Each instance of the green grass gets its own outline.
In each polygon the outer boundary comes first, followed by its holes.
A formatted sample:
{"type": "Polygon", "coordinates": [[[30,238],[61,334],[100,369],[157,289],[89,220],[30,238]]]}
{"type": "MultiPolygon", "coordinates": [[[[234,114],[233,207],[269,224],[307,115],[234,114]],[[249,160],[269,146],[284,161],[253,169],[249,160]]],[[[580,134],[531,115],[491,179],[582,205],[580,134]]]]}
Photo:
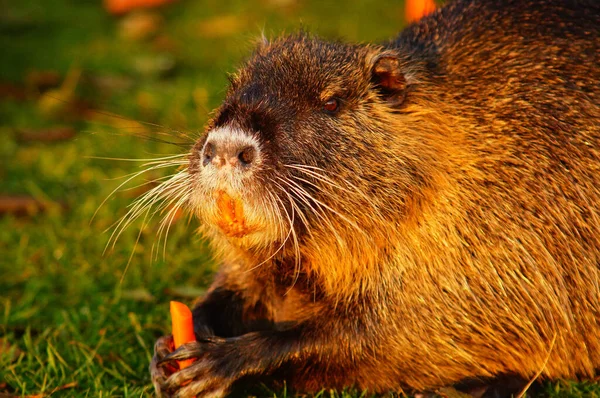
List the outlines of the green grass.
{"type": "MultiPolygon", "coordinates": [[[[403,4],[396,2],[352,2],[342,6],[339,2],[252,1],[232,0],[182,1],[156,12],[163,20],[154,36],[143,40],[127,40],[120,37],[121,21],[102,12],[100,0],[0,0],[0,45],[3,61],[0,66],[0,195],[28,195],[46,204],[48,210],[23,217],[0,216],[0,348],[0,396],[45,394],[80,397],[143,396],[152,394],[147,368],[155,339],[169,331],[168,300],[175,298],[177,289],[200,290],[207,287],[215,268],[206,244],[194,234],[195,221],[181,220],[172,226],[164,257],[152,251],[159,223],[151,221],[138,237],[139,223],[126,230],[112,250],[104,251],[111,233],[103,232],[125,212],[134,195],[129,190],[115,194],[94,214],[101,203],[120,182],[117,178],[138,170],[136,163],[100,159],[96,157],[143,158],[180,153],[181,147],[159,142],[153,138],[178,139],[175,129],[194,135],[201,131],[208,112],[222,100],[227,74],[251,50],[251,41],[264,30],[267,35],[292,31],[304,26],[326,37],[365,41],[380,40],[391,36],[402,27],[403,4]],[[44,103],[57,96],[45,96],[31,82],[32,71],[56,71],[62,79],[71,69],[83,72],[72,97],[53,105],[60,110],[43,113],[44,103]],[[53,143],[19,141],[22,130],[36,130],[71,125],[77,132],[73,139],[53,143]],[[107,117],[106,111],[120,115],[125,119],[107,117]],[[156,125],[139,125],[126,120],[148,122],[156,125]],[[205,20],[220,17],[213,26],[205,20]]],[[[600,396],[598,384],[572,384],[564,382],[547,386],[546,395],[556,397],[600,396]]],[[[256,394],[286,396],[285,392],[263,389],[256,394]]],[[[360,396],[360,394],[323,392],[319,396],[360,396]]],[[[152,179],[165,174],[154,173],[152,179]]]]}

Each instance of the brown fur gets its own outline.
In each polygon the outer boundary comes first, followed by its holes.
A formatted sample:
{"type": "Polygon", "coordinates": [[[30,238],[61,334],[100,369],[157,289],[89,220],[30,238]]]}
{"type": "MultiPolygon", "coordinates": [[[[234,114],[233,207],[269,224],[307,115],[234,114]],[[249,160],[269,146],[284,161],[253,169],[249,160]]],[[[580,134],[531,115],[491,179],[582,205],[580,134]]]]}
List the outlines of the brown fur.
{"type": "Polygon", "coordinates": [[[594,2],[547,0],[464,1],[453,3],[405,30],[396,40],[382,46],[333,43],[300,34],[262,45],[232,80],[231,90],[206,131],[232,127],[255,137],[262,159],[231,188],[244,204],[244,215],[267,232],[232,238],[218,228],[217,207],[201,161],[205,138],[192,149],[188,171],[194,191],[189,205],[205,221],[204,232],[210,237],[223,266],[206,298],[200,301],[194,312],[199,342],[166,356],[172,348],[170,339],[160,339],[151,369],[157,390],[165,395],[178,390],[182,395],[221,395],[245,375],[285,378],[293,389],[315,391],[325,387],[355,386],[378,392],[400,389],[431,390],[469,380],[514,375],[528,380],[541,371],[542,379],[593,377],[600,364],[600,8],[594,2]],[[199,358],[194,367],[171,375],[158,362],[191,357],[199,358]],[[339,113],[323,113],[322,104],[333,97],[340,101],[339,113]],[[294,164],[309,165],[308,172],[292,168],[294,164]]]}

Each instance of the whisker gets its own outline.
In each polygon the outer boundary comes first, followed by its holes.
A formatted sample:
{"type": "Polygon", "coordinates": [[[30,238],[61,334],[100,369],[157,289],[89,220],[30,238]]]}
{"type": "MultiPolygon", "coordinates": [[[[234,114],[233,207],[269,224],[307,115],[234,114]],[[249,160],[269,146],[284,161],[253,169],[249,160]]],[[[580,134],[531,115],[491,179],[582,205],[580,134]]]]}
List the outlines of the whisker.
{"type": "MultiPolygon", "coordinates": [[[[292,238],[294,242],[295,261],[294,264],[294,279],[290,287],[284,294],[285,296],[292,290],[296,283],[299,277],[301,266],[301,257],[298,239],[297,235],[293,227],[293,223],[295,215],[295,208],[292,203],[291,211],[292,210],[291,228],[292,232],[292,238]]],[[[293,202],[293,198],[287,193],[286,193],[290,202],[293,202]]]]}
{"type": "MultiPolygon", "coordinates": [[[[250,272],[258,268],[262,265],[266,263],[278,254],[282,250],[289,239],[293,230],[293,219],[290,221],[289,214],[285,208],[279,197],[272,195],[270,192],[269,194],[272,199],[275,198],[281,205],[283,209],[290,224],[289,230],[286,237],[278,248],[273,254],[266,259],[261,262],[253,267],[244,272],[250,272]]],[[[283,218],[280,214],[280,217],[279,217],[281,225],[283,224],[283,218]]],[[[282,237],[283,239],[283,232],[282,237]]]]}
{"type": "MultiPolygon", "coordinates": [[[[120,219],[111,235],[107,244],[107,248],[112,245],[113,248],[121,233],[136,219],[147,209],[151,208],[156,202],[169,196],[178,189],[180,184],[182,184],[182,178],[185,178],[187,171],[183,171],[179,172],[169,179],[158,186],[151,189],[130,205],[129,211],[120,219]]],[[[165,204],[164,201],[158,208],[157,210],[164,208],[165,204]]],[[[156,214],[156,211],[152,215],[156,214]]]]}
{"type": "Polygon", "coordinates": [[[176,173],[172,174],[170,174],[165,176],[159,177],[149,180],[146,181],[140,184],[127,188],[121,189],[120,192],[125,192],[137,189],[149,184],[155,183],[164,180],[166,180],[174,176],[176,173]]]}
{"type": "MultiPolygon", "coordinates": [[[[322,217],[319,211],[318,211],[312,206],[306,196],[310,197],[310,195],[297,191],[290,184],[292,182],[285,178],[277,177],[278,179],[297,195],[299,200],[306,204],[316,215],[324,221],[326,221],[322,217]]],[[[291,202],[293,206],[296,206],[301,220],[307,229],[307,233],[312,236],[312,232],[308,220],[301,210],[299,206],[292,200],[291,202]]],[[[281,187],[282,191],[285,190],[281,187]]]]}
{"type": "Polygon", "coordinates": [[[183,154],[172,155],[163,157],[153,158],[116,158],[110,157],[88,156],[83,157],[89,159],[102,160],[120,161],[137,162],[156,162],[164,160],[180,158],[189,156],[189,153],[181,153],[183,154]]]}
{"type": "Polygon", "coordinates": [[[163,259],[167,258],[166,257],[166,250],[168,235],[175,216],[182,206],[189,198],[191,190],[188,190],[183,193],[178,201],[173,206],[166,215],[161,222],[159,229],[159,237],[158,242],[160,245],[160,236],[161,230],[163,230],[165,224],[167,227],[164,235],[163,248],[163,259]]]}
{"type": "MultiPolygon", "coordinates": [[[[185,202],[189,199],[192,189],[187,183],[186,179],[170,186],[165,194],[161,194],[163,201],[155,210],[152,214],[152,217],[158,213],[163,213],[168,208],[167,214],[163,217],[157,232],[158,240],[152,247],[152,253],[155,253],[153,248],[161,246],[160,245],[162,234],[166,224],[168,221],[168,226],[165,237],[165,246],[163,252],[163,258],[166,258],[166,240],[170,226],[177,212],[185,202]]],[[[152,254],[157,260],[158,258],[159,248],[158,250],[157,248],[156,255],[152,254]]]]}
{"type": "Polygon", "coordinates": [[[132,180],[137,177],[147,172],[158,169],[173,166],[170,164],[165,164],[167,165],[161,163],[137,172],[130,174],[128,178],[116,187],[101,203],[96,210],[92,216],[90,220],[90,224],[95,218],[98,212],[102,207],[119,189],[132,180]]]}
{"type": "MultiPolygon", "coordinates": [[[[124,121],[131,122],[133,126],[124,127],[125,129],[140,128],[147,126],[155,128],[162,130],[167,130],[171,133],[167,133],[160,131],[154,131],[154,133],[172,136],[174,132],[179,136],[188,139],[192,141],[196,140],[189,133],[166,126],[151,122],[134,120],[124,116],[113,113],[108,111],[104,111],[96,109],[93,109],[89,112],[100,115],[124,121]]],[[[102,125],[108,123],[98,120],[92,120],[96,123],[102,125]]],[[[64,101],[63,99],[56,98],[57,100],[64,101]]]]}
{"type": "MultiPolygon", "coordinates": [[[[359,232],[364,234],[364,231],[353,221],[348,218],[347,217],[331,207],[320,201],[313,196],[312,199],[316,203],[335,214],[341,219],[345,221],[349,225],[355,228],[359,232]]],[[[314,186],[324,192],[321,187],[305,179],[296,176],[292,176],[293,179],[301,181],[314,186]]]]}
{"type": "Polygon", "coordinates": [[[306,166],[302,165],[293,164],[291,165],[285,165],[286,167],[301,171],[327,183],[335,187],[336,188],[349,192],[351,191],[349,191],[340,185],[338,184],[330,178],[324,175],[317,173],[316,172],[312,170],[307,170],[303,168],[306,166]]]}
{"type": "Polygon", "coordinates": [[[288,179],[287,184],[288,188],[295,192],[302,199],[318,218],[322,220],[327,226],[333,234],[340,245],[340,247],[344,245],[342,237],[339,235],[338,231],[335,227],[329,216],[325,213],[319,203],[315,202],[315,204],[318,208],[318,210],[311,204],[310,204],[309,200],[315,201],[312,195],[311,195],[298,184],[295,182],[288,179]],[[293,183],[297,188],[289,185],[293,183]]]}
{"type": "Polygon", "coordinates": [[[352,190],[345,188],[338,184],[328,176],[321,174],[315,171],[316,170],[327,172],[323,169],[315,166],[295,164],[285,165],[286,167],[294,169],[305,173],[321,181],[341,190],[351,194],[357,193],[360,196],[368,203],[383,221],[384,217],[381,213],[379,208],[375,204],[372,199],[366,194],[358,187],[350,182],[346,179],[343,179],[344,184],[353,189],[352,190]]]}
{"type": "MultiPolygon", "coordinates": [[[[167,163],[162,163],[153,168],[148,168],[143,171],[134,172],[111,178],[106,178],[103,180],[108,181],[115,181],[124,179],[132,176],[136,176],[142,174],[147,171],[150,171],[165,168],[179,166],[187,165],[189,163],[187,162],[171,162],[167,163]]],[[[146,165],[140,165],[140,167],[144,167],[146,165]]]]}
{"type": "Polygon", "coordinates": [[[139,230],[137,235],[136,240],[130,254],[126,265],[120,280],[119,284],[122,285],[123,282],[126,274],[127,273],[131,263],[141,236],[146,224],[146,221],[148,213],[146,213],[146,215],[139,230]]]}
{"type": "Polygon", "coordinates": [[[278,222],[279,228],[279,239],[282,241],[286,240],[285,239],[285,230],[284,221],[282,215],[277,206],[277,204],[274,198],[274,194],[268,191],[267,192],[269,199],[268,204],[269,202],[272,212],[271,214],[275,214],[278,222]]]}

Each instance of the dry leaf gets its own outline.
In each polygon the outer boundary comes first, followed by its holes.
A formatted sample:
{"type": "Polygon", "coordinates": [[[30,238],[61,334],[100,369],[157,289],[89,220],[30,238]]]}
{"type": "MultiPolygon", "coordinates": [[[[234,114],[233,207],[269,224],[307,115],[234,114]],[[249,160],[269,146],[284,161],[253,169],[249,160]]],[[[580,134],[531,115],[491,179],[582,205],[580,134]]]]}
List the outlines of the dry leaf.
{"type": "Polygon", "coordinates": [[[76,131],[72,127],[64,126],[59,126],[50,128],[37,130],[27,129],[17,130],[17,140],[21,142],[52,142],[68,140],[72,138],[76,135],[76,131]]]}
{"type": "Polygon", "coordinates": [[[0,85],[0,98],[6,98],[15,100],[19,100],[19,101],[27,99],[27,92],[25,88],[11,83],[3,82],[0,85]]]}
{"type": "Polygon", "coordinates": [[[44,211],[48,208],[47,204],[31,197],[23,196],[0,196],[0,215],[9,214],[17,216],[22,216],[33,215],[39,212],[44,211]]]}
{"type": "Polygon", "coordinates": [[[58,87],[61,82],[61,75],[57,71],[51,70],[30,70],[26,75],[24,80],[27,87],[29,89],[40,91],[44,91],[50,88],[58,87]]]}

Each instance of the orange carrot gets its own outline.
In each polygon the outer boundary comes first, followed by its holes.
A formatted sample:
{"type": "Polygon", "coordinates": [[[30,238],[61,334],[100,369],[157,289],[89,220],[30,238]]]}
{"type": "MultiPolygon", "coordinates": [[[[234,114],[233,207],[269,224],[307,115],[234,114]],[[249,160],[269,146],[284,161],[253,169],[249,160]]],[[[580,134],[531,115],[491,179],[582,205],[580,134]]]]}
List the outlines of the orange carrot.
{"type": "Polygon", "coordinates": [[[436,7],[434,0],[406,0],[406,8],[405,15],[408,22],[414,22],[420,19],[425,16],[430,14],[435,11],[436,7]]]}
{"type": "MultiPolygon", "coordinates": [[[[173,335],[175,348],[177,348],[183,344],[189,342],[196,340],[193,328],[192,315],[191,311],[185,304],[171,300],[170,305],[170,310],[172,321],[172,333],[173,335]]],[[[181,370],[189,365],[194,361],[191,359],[178,362],[181,370]]]]}

